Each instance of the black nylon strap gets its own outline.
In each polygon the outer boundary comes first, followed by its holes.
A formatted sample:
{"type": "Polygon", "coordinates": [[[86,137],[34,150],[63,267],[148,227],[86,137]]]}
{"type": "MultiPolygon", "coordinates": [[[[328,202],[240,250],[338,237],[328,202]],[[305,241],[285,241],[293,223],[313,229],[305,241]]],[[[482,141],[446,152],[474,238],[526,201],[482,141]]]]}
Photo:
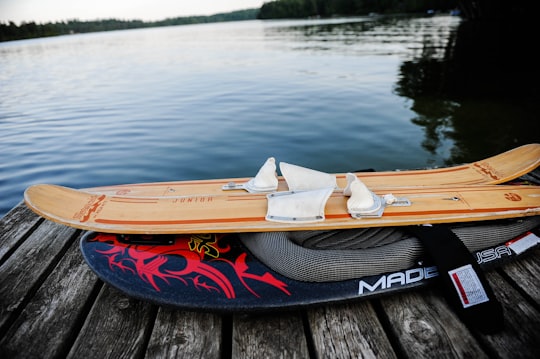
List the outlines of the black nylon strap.
{"type": "Polygon", "coordinates": [[[504,325],[502,305],[497,300],[482,271],[475,259],[460,239],[445,225],[437,225],[435,226],[419,226],[409,227],[410,233],[420,239],[429,257],[433,260],[439,271],[439,280],[445,293],[446,298],[460,317],[466,324],[479,330],[484,333],[493,333],[502,329],[504,325]]]}

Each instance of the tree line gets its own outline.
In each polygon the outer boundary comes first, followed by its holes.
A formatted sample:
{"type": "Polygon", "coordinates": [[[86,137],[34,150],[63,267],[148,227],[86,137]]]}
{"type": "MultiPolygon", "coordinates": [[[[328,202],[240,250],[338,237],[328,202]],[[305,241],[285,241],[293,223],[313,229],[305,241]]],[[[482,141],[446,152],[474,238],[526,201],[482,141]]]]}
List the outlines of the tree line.
{"type": "Polygon", "coordinates": [[[23,23],[17,26],[14,22],[0,23],[0,41],[4,41],[92,32],[130,29],[151,27],[185,25],[190,24],[261,19],[298,18],[365,15],[372,13],[386,14],[391,13],[412,13],[425,12],[430,9],[445,10],[456,8],[457,0],[277,0],[270,2],[264,3],[260,9],[249,9],[206,16],[196,16],[169,18],[164,20],[149,22],[138,20],[126,20],[110,19],[90,21],[71,20],[51,23],[40,24],[33,22],[23,23]]]}
{"type": "Polygon", "coordinates": [[[457,0],[278,0],[263,4],[258,15],[258,19],[295,18],[320,17],[366,15],[372,13],[388,14],[391,13],[425,13],[429,10],[443,10],[445,11],[457,8],[457,0]]]}
{"type": "Polygon", "coordinates": [[[137,20],[126,20],[110,19],[90,21],[71,20],[51,23],[39,24],[34,22],[22,23],[18,25],[12,22],[6,23],[0,23],[0,41],[7,41],[43,37],[65,35],[70,34],[130,29],[150,27],[185,25],[191,24],[247,20],[256,19],[260,9],[246,9],[227,13],[223,13],[207,16],[196,16],[169,18],[164,20],[148,22],[137,20]]]}

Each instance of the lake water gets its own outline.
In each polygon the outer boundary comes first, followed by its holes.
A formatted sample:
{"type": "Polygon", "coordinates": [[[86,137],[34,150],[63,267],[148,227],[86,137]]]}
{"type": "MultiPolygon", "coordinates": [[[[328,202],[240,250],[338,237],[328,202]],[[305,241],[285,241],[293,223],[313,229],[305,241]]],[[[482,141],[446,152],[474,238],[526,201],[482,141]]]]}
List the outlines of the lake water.
{"type": "Polygon", "coordinates": [[[516,42],[504,28],[493,46],[486,45],[479,32],[453,16],[429,17],[366,17],[324,20],[251,21],[183,26],[86,34],[0,43],[0,217],[22,200],[24,188],[34,183],[51,183],[77,187],[139,182],[253,176],[267,157],[330,172],[343,172],[365,168],[380,170],[445,165],[476,160],[525,143],[538,142],[538,81],[529,79],[531,74],[538,74],[537,65],[524,54],[499,46],[516,42]]]}

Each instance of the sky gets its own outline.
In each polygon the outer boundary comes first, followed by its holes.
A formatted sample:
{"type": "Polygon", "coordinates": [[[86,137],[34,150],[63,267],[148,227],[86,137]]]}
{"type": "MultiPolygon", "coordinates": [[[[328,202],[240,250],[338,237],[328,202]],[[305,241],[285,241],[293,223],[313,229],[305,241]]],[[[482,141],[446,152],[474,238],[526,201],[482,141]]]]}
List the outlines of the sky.
{"type": "Polygon", "coordinates": [[[206,15],[260,7],[266,0],[0,0],[0,22],[6,23],[11,21],[17,24],[28,22],[44,23],[76,19],[81,20],[91,20],[115,18],[122,20],[132,20],[137,19],[147,21],[161,20],[169,18],[197,15],[206,15]]]}

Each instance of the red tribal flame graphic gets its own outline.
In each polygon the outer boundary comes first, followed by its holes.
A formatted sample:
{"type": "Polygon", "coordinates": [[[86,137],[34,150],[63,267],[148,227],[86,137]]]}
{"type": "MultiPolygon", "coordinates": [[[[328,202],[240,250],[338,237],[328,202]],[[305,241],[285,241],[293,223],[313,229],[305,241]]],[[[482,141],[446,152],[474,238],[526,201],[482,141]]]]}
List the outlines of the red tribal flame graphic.
{"type": "Polygon", "coordinates": [[[247,284],[246,279],[262,282],[274,287],[289,295],[286,284],[267,272],[262,275],[250,273],[248,264],[246,262],[247,253],[242,252],[233,261],[221,257],[221,255],[230,251],[230,246],[220,247],[218,242],[224,235],[203,235],[177,236],[173,245],[149,245],[120,243],[114,234],[99,234],[93,240],[112,245],[108,250],[95,250],[106,256],[111,270],[119,270],[135,274],[143,281],[149,284],[157,291],[161,290],[157,281],[159,279],[170,285],[170,279],[178,280],[187,285],[191,284],[199,290],[212,291],[223,294],[230,299],[236,298],[236,292],[232,281],[222,272],[211,264],[218,261],[227,263],[234,271],[237,280],[255,297],[261,297],[247,284]],[[171,255],[183,257],[185,266],[176,270],[164,268],[171,255]]]}

